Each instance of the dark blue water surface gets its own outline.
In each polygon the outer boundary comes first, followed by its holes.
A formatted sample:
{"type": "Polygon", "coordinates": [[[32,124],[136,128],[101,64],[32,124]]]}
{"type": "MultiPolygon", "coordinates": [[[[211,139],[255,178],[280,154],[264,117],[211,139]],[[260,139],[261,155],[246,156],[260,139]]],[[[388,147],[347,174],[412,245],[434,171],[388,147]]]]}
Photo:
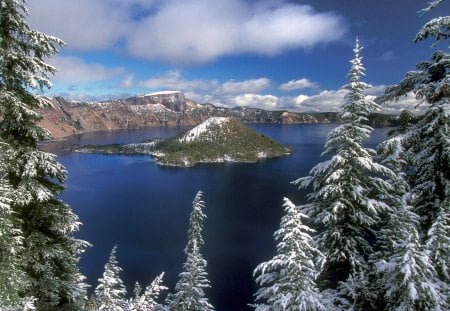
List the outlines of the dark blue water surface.
{"type": "MultiPolygon", "coordinates": [[[[59,159],[69,172],[67,187],[62,197],[79,216],[83,225],[77,236],[93,244],[81,258],[80,269],[94,289],[113,246],[118,244],[118,260],[123,270],[122,277],[131,293],[134,282],[138,281],[145,286],[158,274],[165,270],[165,283],[172,292],[186,256],[183,252],[192,200],[199,189],[204,192],[206,220],[204,226],[205,245],[203,253],[208,263],[207,269],[212,286],[206,293],[218,311],[251,310],[248,304],[253,302],[255,287],[252,271],[261,262],[271,258],[276,250],[272,234],[278,227],[282,211],[282,198],[287,197],[297,204],[303,203],[305,193],[298,190],[289,182],[305,175],[319,161],[326,135],[336,125],[326,124],[303,124],[299,125],[250,125],[254,129],[294,149],[294,154],[279,159],[267,160],[253,164],[226,163],[222,164],[206,164],[188,168],[163,167],[156,165],[151,158],[144,156],[125,156],[78,154],[65,150],[67,146],[73,144],[98,144],[139,142],[145,139],[174,136],[184,129],[176,128],[159,128],[144,130],[89,133],[75,136],[65,141],[46,144],[45,149],[59,154],[59,159]]],[[[375,144],[383,139],[389,129],[376,129],[368,143],[375,144]]]]}

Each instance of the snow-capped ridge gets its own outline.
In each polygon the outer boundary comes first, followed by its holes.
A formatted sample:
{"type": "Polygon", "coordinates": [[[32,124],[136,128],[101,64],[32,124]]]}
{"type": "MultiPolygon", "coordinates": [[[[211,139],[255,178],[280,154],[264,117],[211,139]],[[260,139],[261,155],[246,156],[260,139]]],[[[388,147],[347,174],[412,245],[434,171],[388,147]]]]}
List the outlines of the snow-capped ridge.
{"type": "Polygon", "coordinates": [[[223,125],[231,120],[231,118],[227,117],[211,117],[192,129],[186,132],[179,140],[179,142],[192,142],[199,139],[200,137],[209,131],[212,126],[223,126],[223,125]]]}
{"type": "Polygon", "coordinates": [[[143,95],[144,97],[149,96],[154,96],[167,95],[171,95],[184,94],[180,91],[174,90],[172,91],[162,91],[150,93],[143,95]]]}

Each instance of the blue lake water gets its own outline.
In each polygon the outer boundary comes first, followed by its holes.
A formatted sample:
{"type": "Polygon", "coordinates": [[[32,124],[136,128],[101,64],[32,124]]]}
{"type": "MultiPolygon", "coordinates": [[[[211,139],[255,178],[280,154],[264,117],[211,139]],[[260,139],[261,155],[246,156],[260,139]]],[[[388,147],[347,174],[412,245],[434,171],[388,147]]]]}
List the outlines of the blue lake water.
{"type": "MultiPolygon", "coordinates": [[[[192,200],[199,189],[204,192],[206,220],[204,226],[204,256],[208,263],[207,269],[212,286],[206,293],[217,311],[228,311],[251,310],[248,304],[253,302],[255,287],[252,271],[261,262],[269,259],[275,254],[275,244],[272,234],[278,227],[282,211],[282,198],[287,197],[297,204],[303,203],[305,193],[298,190],[289,182],[307,174],[316,163],[325,159],[320,157],[326,136],[335,125],[327,124],[274,125],[249,125],[260,132],[284,144],[293,147],[293,155],[252,164],[225,163],[221,164],[206,164],[188,168],[160,167],[150,157],[79,154],[66,151],[65,147],[72,144],[98,144],[139,142],[145,139],[171,137],[183,130],[178,128],[159,128],[143,130],[90,133],[74,136],[65,141],[48,143],[44,148],[59,155],[59,159],[69,172],[67,187],[62,197],[79,216],[83,225],[77,236],[93,244],[81,258],[80,269],[94,289],[113,246],[118,245],[118,261],[123,270],[122,277],[131,293],[133,285],[137,280],[145,287],[159,272],[166,271],[164,282],[172,292],[186,256],[183,252],[192,200]]],[[[368,143],[372,145],[379,143],[390,129],[375,129],[368,143]]]]}

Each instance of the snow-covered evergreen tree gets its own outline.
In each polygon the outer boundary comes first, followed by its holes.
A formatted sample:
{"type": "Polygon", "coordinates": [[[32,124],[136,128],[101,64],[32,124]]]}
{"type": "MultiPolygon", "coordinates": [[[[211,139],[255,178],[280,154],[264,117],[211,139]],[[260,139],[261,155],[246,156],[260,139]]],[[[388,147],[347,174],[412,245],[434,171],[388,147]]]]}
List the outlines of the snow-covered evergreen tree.
{"type": "MultiPolygon", "coordinates": [[[[430,257],[439,276],[442,281],[450,285],[450,265],[449,261],[450,255],[450,211],[449,213],[450,205],[450,199],[448,196],[436,213],[436,217],[427,233],[428,238],[426,242],[427,249],[431,251],[430,257]]],[[[450,190],[447,189],[447,193],[450,193],[450,190]]]]}
{"type": "Polygon", "coordinates": [[[411,211],[409,206],[405,204],[403,208],[399,207],[388,216],[388,221],[385,227],[381,230],[380,235],[381,251],[382,257],[375,263],[377,272],[377,278],[376,287],[381,288],[382,299],[386,310],[445,310],[445,300],[444,293],[446,286],[444,283],[440,282],[430,260],[429,252],[421,242],[418,229],[419,223],[419,219],[418,215],[411,211]]]}
{"type": "MultiPolygon", "coordinates": [[[[413,212],[420,216],[420,224],[419,231],[422,242],[424,239],[435,269],[443,282],[449,284],[450,256],[450,246],[449,242],[450,230],[450,101],[450,54],[442,51],[435,51],[432,56],[430,61],[422,61],[417,64],[417,70],[408,72],[405,77],[399,84],[388,87],[383,95],[376,99],[382,103],[395,101],[412,91],[425,109],[425,114],[418,121],[407,128],[404,133],[393,138],[400,142],[404,151],[403,155],[406,161],[402,171],[407,172],[407,179],[411,188],[413,212]]],[[[446,16],[426,23],[416,37],[416,41],[420,41],[428,37],[433,37],[438,41],[449,40],[448,31],[450,27],[450,17],[446,16]]],[[[423,11],[426,12],[442,3],[445,0],[437,0],[430,3],[429,7],[423,11]]]]}
{"type": "MultiPolygon", "coordinates": [[[[438,17],[431,20],[425,24],[416,36],[414,40],[416,42],[421,41],[429,37],[434,37],[437,43],[443,40],[450,39],[450,16],[446,16],[442,17],[438,17]]],[[[428,6],[420,11],[421,15],[427,13],[438,6],[446,0],[434,0],[429,2],[428,6]]]]}
{"type": "Polygon", "coordinates": [[[2,175],[1,163],[0,164],[0,310],[13,311],[22,310],[27,311],[36,310],[35,305],[35,298],[28,294],[22,295],[20,294],[27,285],[29,281],[26,276],[20,258],[17,254],[23,251],[22,244],[23,239],[21,233],[14,224],[16,220],[13,214],[11,207],[12,200],[11,199],[12,189],[2,175]]]}
{"type": "Polygon", "coordinates": [[[145,290],[142,294],[142,287],[137,282],[134,291],[134,297],[130,300],[129,307],[129,311],[155,311],[158,305],[157,300],[159,298],[160,292],[168,288],[162,284],[162,280],[164,275],[164,272],[157,276],[154,280],[145,290]]]}
{"type": "Polygon", "coordinates": [[[206,270],[207,261],[203,257],[201,253],[201,249],[204,243],[202,236],[202,231],[204,218],[206,217],[202,210],[205,206],[202,197],[202,193],[200,190],[196,195],[193,202],[193,209],[191,213],[188,232],[188,241],[185,250],[187,258],[183,266],[183,270],[180,274],[180,278],[175,287],[175,293],[170,297],[169,308],[172,311],[205,311],[214,310],[214,308],[208,300],[205,294],[204,290],[210,286],[206,270]]]}
{"type": "Polygon", "coordinates": [[[318,289],[315,282],[318,273],[317,264],[321,262],[322,254],[312,246],[312,239],[310,233],[315,232],[303,223],[303,218],[307,218],[289,199],[284,198],[283,206],[285,213],[281,220],[280,227],[274,234],[275,240],[278,242],[277,247],[277,253],[271,260],[261,263],[254,271],[254,275],[260,274],[256,278],[259,288],[255,295],[256,304],[254,306],[256,311],[285,310],[298,311],[305,310],[328,310],[318,289]]]}
{"type": "Polygon", "coordinates": [[[404,79],[397,85],[388,87],[385,93],[377,99],[381,102],[385,102],[398,99],[402,96],[412,91],[426,108],[425,115],[416,123],[408,128],[406,132],[400,137],[405,153],[405,157],[410,161],[404,169],[409,171],[409,180],[414,197],[415,210],[423,219],[422,224],[425,231],[430,228],[438,212],[439,208],[449,196],[448,186],[450,179],[450,139],[450,121],[449,112],[450,78],[448,73],[450,66],[450,54],[439,51],[433,54],[431,61],[417,63],[418,70],[409,72],[404,79]]]}
{"type": "Polygon", "coordinates": [[[380,223],[380,214],[389,208],[382,197],[387,197],[391,187],[384,177],[393,176],[393,172],[384,166],[375,162],[373,158],[375,152],[362,145],[368,138],[373,129],[365,123],[370,112],[380,107],[365,97],[364,90],[370,86],[361,81],[365,71],[360,54],[362,49],[357,38],[354,50],[355,57],[351,62],[351,68],[348,75],[349,83],[343,87],[348,90],[342,109],[342,116],[343,124],[334,129],[328,136],[326,140],[324,154],[330,155],[331,159],[318,164],[310,171],[310,176],[304,177],[293,182],[303,188],[312,186],[312,191],[308,196],[309,204],[305,205],[304,209],[317,228],[318,233],[315,237],[317,247],[325,256],[326,262],[320,276],[320,288],[336,288],[339,282],[344,282],[349,279],[359,279],[368,267],[366,260],[373,248],[367,239],[373,237],[372,228],[380,223]]]}
{"type": "Polygon", "coordinates": [[[391,212],[384,217],[385,222],[378,234],[377,250],[371,257],[375,267],[374,272],[371,276],[373,281],[369,288],[374,294],[370,310],[422,310],[445,309],[445,293],[447,285],[439,280],[431,259],[429,250],[425,246],[420,236],[420,217],[414,212],[410,204],[411,198],[409,185],[405,179],[406,174],[401,171],[410,164],[404,156],[405,149],[402,143],[405,132],[412,123],[407,122],[395,130],[389,138],[379,146],[380,157],[383,164],[393,169],[398,175],[389,181],[394,185],[390,203],[391,212]]]}
{"type": "Polygon", "coordinates": [[[122,270],[119,266],[116,257],[117,246],[114,246],[109,257],[108,261],[105,265],[103,276],[98,281],[99,283],[95,290],[95,299],[97,310],[106,311],[124,311],[128,310],[126,298],[126,289],[119,275],[122,270]]]}
{"type": "MultiPolygon", "coordinates": [[[[17,307],[23,304],[25,301],[19,294],[22,288],[27,286],[26,277],[21,264],[16,255],[22,251],[22,238],[21,233],[14,224],[15,220],[10,206],[11,202],[11,189],[5,180],[0,176],[0,306],[4,307],[17,307]]],[[[0,168],[0,174],[2,170],[0,168]]]]}
{"type": "MultiPolygon", "coordinates": [[[[64,167],[58,163],[55,156],[38,150],[37,142],[49,137],[48,133],[36,123],[41,119],[34,109],[47,106],[46,100],[31,91],[51,87],[48,77],[56,71],[44,61],[58,52],[57,48],[64,43],[60,40],[29,28],[27,21],[26,0],[0,0],[0,141],[4,143],[0,154],[1,172],[10,187],[9,196],[11,200],[11,220],[9,224],[14,235],[21,239],[21,249],[15,255],[20,268],[17,272],[17,280],[21,280],[23,272],[27,276],[18,295],[36,297],[36,306],[42,310],[58,306],[70,309],[84,296],[84,288],[80,282],[83,278],[79,273],[77,266],[78,258],[85,246],[85,242],[74,239],[73,234],[77,231],[80,224],[77,217],[58,197],[62,190],[66,175],[64,167]]],[[[12,239],[11,243],[17,243],[16,239],[12,239]]]]}

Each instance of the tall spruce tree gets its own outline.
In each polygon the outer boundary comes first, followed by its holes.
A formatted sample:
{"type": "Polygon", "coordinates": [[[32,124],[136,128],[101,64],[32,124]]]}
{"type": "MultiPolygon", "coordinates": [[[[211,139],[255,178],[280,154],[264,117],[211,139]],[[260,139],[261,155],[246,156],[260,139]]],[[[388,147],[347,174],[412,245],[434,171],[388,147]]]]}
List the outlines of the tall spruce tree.
{"type": "MultiPolygon", "coordinates": [[[[450,259],[450,155],[450,53],[442,51],[437,51],[432,54],[430,61],[421,61],[416,65],[417,70],[408,72],[405,77],[399,84],[388,87],[383,95],[378,97],[377,102],[386,103],[399,100],[399,98],[411,92],[416,96],[425,111],[424,115],[415,123],[407,127],[404,132],[392,138],[399,140],[405,160],[402,170],[407,173],[406,177],[411,189],[413,212],[419,215],[420,219],[419,231],[421,240],[430,252],[430,257],[441,281],[449,285],[450,259]]],[[[437,43],[449,41],[450,16],[434,18],[425,24],[414,40],[418,42],[432,36],[437,43]]],[[[438,6],[445,0],[434,0],[421,12],[425,13],[438,6]]]]}
{"type": "Polygon", "coordinates": [[[369,113],[374,110],[380,108],[377,104],[367,99],[363,91],[371,86],[361,81],[365,71],[360,54],[362,49],[357,38],[354,50],[354,57],[351,61],[351,68],[348,75],[349,83],[343,87],[348,91],[345,98],[341,113],[343,124],[334,129],[328,136],[326,140],[324,154],[330,155],[331,159],[318,164],[310,171],[310,176],[304,177],[293,182],[301,188],[312,187],[312,191],[308,196],[309,204],[305,205],[304,209],[317,228],[318,233],[315,237],[318,249],[324,254],[326,261],[323,269],[319,277],[319,284],[322,289],[337,288],[340,283],[348,281],[348,284],[341,284],[340,288],[347,292],[346,297],[352,304],[356,298],[354,292],[359,289],[351,288],[351,284],[360,285],[364,282],[364,274],[368,270],[367,256],[373,251],[369,239],[374,239],[372,228],[380,223],[380,214],[390,208],[384,201],[391,188],[385,177],[394,176],[393,172],[384,166],[375,162],[373,158],[375,152],[371,149],[367,148],[362,145],[368,138],[373,129],[366,124],[369,113]]]}
{"type": "Polygon", "coordinates": [[[206,267],[207,263],[201,253],[201,249],[204,243],[202,236],[203,223],[205,216],[202,210],[204,207],[204,203],[202,199],[202,193],[200,190],[196,195],[193,202],[193,207],[190,218],[188,233],[188,241],[185,249],[185,253],[187,257],[186,261],[183,266],[183,270],[180,274],[180,278],[175,287],[175,293],[170,297],[169,308],[172,311],[205,311],[214,310],[214,308],[208,300],[205,294],[204,290],[211,286],[207,276],[206,267]]]}
{"type": "Polygon", "coordinates": [[[122,270],[119,266],[116,257],[117,246],[114,246],[107,262],[105,265],[103,275],[98,281],[99,283],[95,290],[95,300],[96,308],[101,311],[126,311],[128,308],[127,302],[125,298],[126,294],[126,289],[120,277],[120,273],[122,270]]]}
{"type": "Polygon", "coordinates": [[[445,284],[438,279],[436,271],[432,263],[429,250],[424,244],[420,235],[420,217],[413,211],[409,186],[406,180],[407,175],[402,171],[408,164],[408,159],[404,157],[405,150],[402,143],[403,134],[414,121],[412,118],[407,117],[403,125],[394,130],[389,138],[378,147],[381,163],[391,168],[397,175],[389,181],[394,185],[389,203],[391,212],[384,216],[384,222],[377,235],[378,239],[376,252],[371,255],[371,260],[374,265],[374,270],[371,275],[371,283],[368,288],[372,294],[366,301],[364,310],[420,310],[445,309],[445,298],[444,294],[445,284]]]}
{"type": "Polygon", "coordinates": [[[10,187],[11,211],[13,231],[21,238],[21,250],[14,255],[21,267],[18,276],[23,272],[27,275],[19,296],[31,296],[36,298],[36,306],[41,309],[48,309],[61,306],[65,309],[76,308],[76,302],[84,296],[84,288],[80,283],[82,279],[77,267],[78,257],[85,247],[85,243],[74,238],[73,234],[78,230],[80,223],[69,207],[58,198],[66,178],[66,172],[63,166],[58,163],[55,156],[37,149],[37,143],[49,137],[49,133],[37,124],[41,117],[35,109],[49,105],[45,99],[35,94],[33,90],[41,91],[51,86],[48,79],[56,70],[43,61],[57,53],[57,47],[64,45],[62,41],[32,29],[27,24],[26,0],[0,0],[0,139],[3,143],[0,154],[1,170],[10,187]]]}
{"type": "Polygon", "coordinates": [[[319,270],[317,266],[321,262],[322,254],[312,246],[312,239],[310,233],[315,231],[303,224],[302,218],[307,218],[289,199],[284,198],[283,206],[285,213],[281,220],[280,227],[274,234],[275,240],[278,242],[277,247],[277,253],[271,260],[261,263],[254,271],[254,275],[260,274],[256,278],[259,288],[255,294],[256,298],[255,310],[259,311],[280,310],[300,311],[329,310],[326,305],[316,285],[315,280],[319,270]]]}

